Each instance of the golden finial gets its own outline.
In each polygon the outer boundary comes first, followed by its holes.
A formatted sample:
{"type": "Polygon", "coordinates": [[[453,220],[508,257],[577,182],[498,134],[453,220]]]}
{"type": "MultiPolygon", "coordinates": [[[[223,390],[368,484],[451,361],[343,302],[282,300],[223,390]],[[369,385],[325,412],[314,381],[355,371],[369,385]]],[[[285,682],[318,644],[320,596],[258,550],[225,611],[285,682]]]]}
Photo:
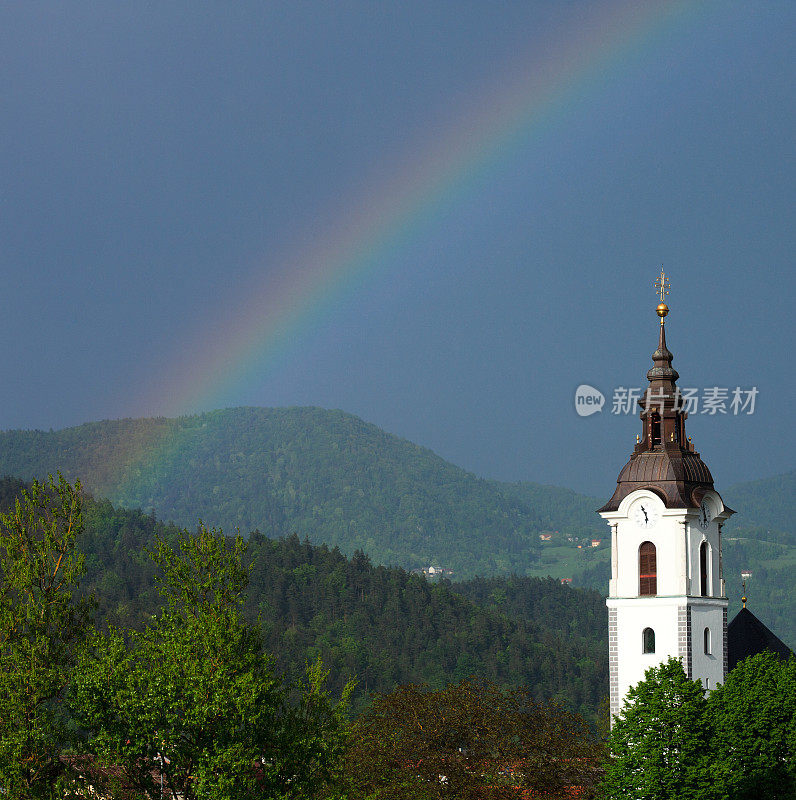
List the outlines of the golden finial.
{"type": "Polygon", "coordinates": [[[743,588],[742,604],[743,609],[747,608],[746,607],[747,600],[746,593],[746,581],[744,580],[742,584],[743,588]]]}
{"type": "Polygon", "coordinates": [[[660,303],[657,307],[656,311],[661,320],[661,324],[664,325],[664,318],[670,310],[664,301],[665,295],[669,294],[670,282],[666,277],[662,266],[660,275],[656,280],[654,286],[660,298],[660,303]]]}

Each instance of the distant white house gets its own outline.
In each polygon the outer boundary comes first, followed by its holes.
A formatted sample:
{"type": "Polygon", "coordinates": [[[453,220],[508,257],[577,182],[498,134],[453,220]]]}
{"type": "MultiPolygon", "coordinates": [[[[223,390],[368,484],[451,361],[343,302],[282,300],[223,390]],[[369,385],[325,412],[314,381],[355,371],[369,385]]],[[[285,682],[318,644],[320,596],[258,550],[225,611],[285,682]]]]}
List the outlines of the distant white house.
{"type": "Polygon", "coordinates": [[[412,570],[412,574],[421,574],[429,578],[436,579],[444,577],[451,577],[455,572],[451,569],[431,565],[423,568],[412,570]]]}

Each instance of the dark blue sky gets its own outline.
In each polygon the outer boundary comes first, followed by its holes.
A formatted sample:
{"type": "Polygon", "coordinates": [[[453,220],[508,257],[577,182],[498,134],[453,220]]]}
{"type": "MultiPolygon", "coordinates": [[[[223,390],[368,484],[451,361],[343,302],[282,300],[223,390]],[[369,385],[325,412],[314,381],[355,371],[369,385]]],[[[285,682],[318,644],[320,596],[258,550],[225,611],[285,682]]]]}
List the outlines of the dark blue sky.
{"type": "Polygon", "coordinates": [[[754,415],[693,415],[688,430],[721,486],[793,468],[793,370],[794,42],[796,7],[792,2],[620,3],[569,3],[527,2],[15,3],[0,8],[0,59],[4,87],[0,113],[0,271],[2,275],[0,428],[56,428],[96,419],[195,412],[213,405],[315,405],[348,410],[484,476],[560,484],[607,497],[634,441],[638,421],[608,412],[614,387],[642,385],[658,335],[652,284],[662,263],[672,278],[668,339],[683,386],[759,387],[754,415]],[[324,235],[349,223],[353,201],[387,204],[401,170],[420,175],[440,144],[483,135],[491,98],[524,84],[551,88],[535,122],[503,143],[485,139],[484,158],[473,163],[342,290],[284,302],[297,321],[277,343],[264,338],[244,360],[234,381],[211,373],[207,353],[261,298],[279,298],[290,254],[323,247],[324,235]],[[602,413],[583,419],[574,414],[573,392],[583,382],[609,395],[602,413]],[[583,44],[595,47],[597,56],[565,79],[583,44]],[[206,391],[186,392],[183,377],[193,371],[204,378],[206,391]],[[648,5],[648,26],[632,28],[648,5]]]}

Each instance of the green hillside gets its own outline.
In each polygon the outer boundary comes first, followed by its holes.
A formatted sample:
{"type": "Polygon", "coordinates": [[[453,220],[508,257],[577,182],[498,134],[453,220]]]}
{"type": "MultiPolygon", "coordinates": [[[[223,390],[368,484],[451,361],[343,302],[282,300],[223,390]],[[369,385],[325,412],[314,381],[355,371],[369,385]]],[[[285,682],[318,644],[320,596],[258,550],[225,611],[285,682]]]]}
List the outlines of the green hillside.
{"type": "Polygon", "coordinates": [[[540,524],[545,531],[586,538],[600,537],[608,530],[607,526],[596,513],[596,509],[603,505],[605,501],[600,499],[586,496],[565,488],[526,482],[507,483],[503,482],[493,482],[494,486],[503,493],[518,500],[535,509],[539,516],[540,524]]]}
{"type": "Polygon", "coordinates": [[[430,451],[389,434],[347,413],[311,408],[272,409],[240,408],[181,418],[106,421],[53,432],[10,431],[0,434],[0,473],[31,479],[60,469],[69,480],[79,477],[89,491],[125,507],[140,508],[183,525],[193,525],[199,516],[208,524],[245,531],[257,529],[269,537],[294,534],[343,549],[348,555],[361,548],[376,562],[414,568],[432,565],[453,569],[455,577],[512,572],[527,574],[538,559],[539,532],[550,524],[544,488],[533,503],[448,463],[430,451]],[[139,453],[155,453],[141,459],[139,453]]]}
{"type": "MultiPolygon", "coordinates": [[[[375,567],[361,552],[348,559],[336,549],[315,546],[294,536],[273,541],[257,534],[250,537],[248,554],[252,567],[245,607],[247,620],[261,624],[267,647],[280,671],[296,675],[319,654],[331,672],[331,684],[337,692],[352,674],[360,681],[357,698],[359,708],[371,690],[389,691],[399,684],[426,682],[437,689],[472,675],[508,686],[528,684],[539,699],[555,698],[593,720],[607,689],[607,613],[600,593],[574,590],[553,580],[530,579],[452,584],[432,584],[399,568],[375,567]]],[[[155,569],[144,548],[152,544],[157,534],[169,538],[177,531],[140,512],[125,510],[88,498],[84,506],[85,531],[82,541],[87,570],[82,589],[96,594],[98,623],[139,628],[161,602],[154,583],[155,569]]],[[[18,480],[0,480],[0,509],[7,509],[23,485],[18,480]]]]}
{"type": "Polygon", "coordinates": [[[791,544],[796,544],[796,470],[781,475],[731,486],[722,495],[729,506],[738,512],[728,523],[728,529],[735,527],[746,529],[751,528],[773,534],[774,538],[781,538],[791,544]]]}
{"type": "MultiPolygon", "coordinates": [[[[70,480],[79,477],[93,494],[191,527],[199,518],[225,529],[258,530],[270,537],[297,536],[336,547],[348,555],[362,549],[374,563],[391,564],[410,569],[431,565],[453,569],[453,579],[512,574],[572,579],[573,585],[607,591],[609,542],[606,527],[594,512],[603,502],[559,487],[481,480],[424,449],[346,413],[312,408],[268,409],[240,408],[172,420],[163,418],[98,422],[54,432],[18,431],[0,432],[0,472],[29,479],[60,469],[70,480]]],[[[741,568],[754,572],[748,587],[750,606],[782,639],[796,643],[796,532],[793,528],[795,473],[719,489],[728,504],[739,512],[725,527],[725,576],[732,609],[739,608],[741,568]]]]}

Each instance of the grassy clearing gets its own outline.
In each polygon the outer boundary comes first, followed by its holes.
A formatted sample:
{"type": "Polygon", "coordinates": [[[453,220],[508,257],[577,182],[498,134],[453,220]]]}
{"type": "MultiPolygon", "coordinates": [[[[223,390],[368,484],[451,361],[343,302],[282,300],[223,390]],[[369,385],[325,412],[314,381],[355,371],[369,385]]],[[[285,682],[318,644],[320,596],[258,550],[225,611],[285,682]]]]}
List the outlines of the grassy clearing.
{"type": "Polygon", "coordinates": [[[572,546],[543,545],[538,563],[534,565],[528,574],[541,577],[550,576],[556,578],[575,578],[585,569],[603,562],[607,563],[610,557],[610,549],[606,547],[597,548],[585,547],[578,549],[572,546]]]}

